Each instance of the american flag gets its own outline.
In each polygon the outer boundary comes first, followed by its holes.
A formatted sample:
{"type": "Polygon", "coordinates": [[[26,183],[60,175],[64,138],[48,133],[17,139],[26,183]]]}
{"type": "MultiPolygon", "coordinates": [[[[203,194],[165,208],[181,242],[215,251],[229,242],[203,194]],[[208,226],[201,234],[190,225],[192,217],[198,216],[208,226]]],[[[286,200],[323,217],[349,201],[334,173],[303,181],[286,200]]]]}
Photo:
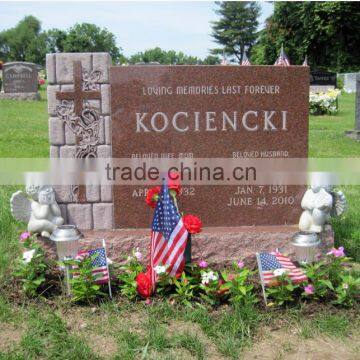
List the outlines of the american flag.
{"type": "Polygon", "coordinates": [[[290,62],[289,59],[285,53],[282,44],[280,55],[277,59],[274,65],[279,66],[290,66],[290,62]]]}
{"type": "Polygon", "coordinates": [[[167,185],[163,185],[160,194],[155,211],[152,226],[150,256],[150,269],[152,285],[154,289],[157,278],[155,267],[159,265],[163,265],[167,266],[167,271],[170,275],[174,276],[182,273],[185,263],[184,253],[186,246],[188,234],[181,217],[175,205],[171,196],[167,185]]]}
{"type": "Polygon", "coordinates": [[[302,65],[305,66],[309,66],[308,63],[307,55],[306,54],[304,61],[302,65]]]}
{"type": "Polygon", "coordinates": [[[225,55],[225,52],[223,52],[223,57],[222,58],[221,65],[225,65],[224,66],[228,65],[228,62],[225,55]]]}
{"type": "MultiPolygon", "coordinates": [[[[105,247],[95,248],[97,249],[84,250],[80,250],[74,259],[82,262],[85,258],[89,257],[93,258],[92,263],[92,274],[96,283],[99,284],[104,284],[109,282],[109,274],[105,247]]],[[[73,273],[74,277],[78,277],[76,273],[73,273]]],[[[77,267],[72,267],[75,268],[77,267]]]]}
{"type": "Polygon", "coordinates": [[[306,281],[307,277],[302,269],[298,268],[293,264],[289,258],[280,253],[281,252],[276,251],[275,253],[262,253],[258,254],[259,270],[261,273],[261,277],[263,282],[265,286],[274,286],[279,285],[274,274],[274,270],[279,269],[284,269],[288,271],[287,273],[293,283],[300,283],[306,281]]]}
{"type": "Polygon", "coordinates": [[[250,66],[251,64],[247,56],[245,51],[244,51],[242,60],[241,65],[244,66],[250,66]]]}

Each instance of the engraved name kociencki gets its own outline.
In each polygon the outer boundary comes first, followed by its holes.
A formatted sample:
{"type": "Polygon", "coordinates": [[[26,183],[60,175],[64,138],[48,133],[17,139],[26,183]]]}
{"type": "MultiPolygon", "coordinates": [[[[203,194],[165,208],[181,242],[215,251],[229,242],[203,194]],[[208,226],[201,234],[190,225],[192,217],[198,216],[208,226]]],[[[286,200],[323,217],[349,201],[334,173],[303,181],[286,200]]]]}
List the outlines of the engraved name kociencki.
{"type": "Polygon", "coordinates": [[[147,132],[163,132],[169,129],[173,129],[179,132],[200,131],[241,131],[243,130],[251,132],[260,131],[287,131],[287,118],[288,112],[284,111],[266,110],[262,111],[256,110],[249,110],[242,113],[237,111],[229,112],[224,111],[218,112],[209,111],[205,112],[191,112],[181,111],[171,114],[163,112],[147,113],[135,112],[136,122],[136,127],[135,131],[138,133],[147,132]]]}

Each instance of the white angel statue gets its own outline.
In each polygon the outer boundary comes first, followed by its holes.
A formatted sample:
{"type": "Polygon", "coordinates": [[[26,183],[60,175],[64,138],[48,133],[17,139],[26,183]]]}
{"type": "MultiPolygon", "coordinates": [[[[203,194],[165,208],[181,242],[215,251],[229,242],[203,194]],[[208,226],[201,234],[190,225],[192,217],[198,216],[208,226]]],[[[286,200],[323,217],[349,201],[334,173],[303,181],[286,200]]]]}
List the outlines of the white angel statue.
{"type": "Polygon", "coordinates": [[[332,216],[339,216],[343,214],[347,208],[347,204],[345,196],[341,191],[334,190],[332,186],[326,186],[312,185],[311,188],[306,191],[301,202],[301,206],[304,210],[300,218],[299,225],[299,229],[302,231],[311,231],[319,233],[323,231],[325,224],[329,223],[332,216]]]}
{"type": "Polygon", "coordinates": [[[55,195],[52,186],[30,186],[26,188],[26,194],[22,191],[18,191],[12,195],[10,202],[11,206],[11,211],[14,218],[21,221],[28,222],[28,231],[32,233],[37,233],[44,237],[50,237],[50,235],[56,228],[58,226],[63,224],[64,220],[61,216],[61,211],[55,199],[55,195]]]}

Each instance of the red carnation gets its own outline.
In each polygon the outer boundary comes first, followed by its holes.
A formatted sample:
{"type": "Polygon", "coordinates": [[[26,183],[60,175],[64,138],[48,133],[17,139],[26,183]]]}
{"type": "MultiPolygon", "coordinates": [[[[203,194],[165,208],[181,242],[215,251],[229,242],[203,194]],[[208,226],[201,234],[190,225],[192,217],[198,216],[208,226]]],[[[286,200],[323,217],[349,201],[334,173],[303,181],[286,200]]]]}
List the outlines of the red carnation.
{"type": "Polygon", "coordinates": [[[170,190],[174,190],[176,193],[176,195],[179,194],[180,190],[180,176],[178,172],[172,171],[168,174],[168,186],[170,190]]]}
{"type": "Polygon", "coordinates": [[[196,216],[189,214],[183,216],[183,222],[188,232],[192,234],[199,233],[201,232],[202,223],[200,219],[196,216]]]}
{"type": "Polygon", "coordinates": [[[161,190],[160,186],[156,186],[156,187],[149,189],[147,193],[145,201],[150,207],[155,208],[157,201],[159,197],[159,194],[161,190]]]}
{"type": "Polygon", "coordinates": [[[151,296],[152,290],[151,282],[150,277],[148,274],[143,273],[139,273],[136,278],[137,286],[137,292],[144,298],[148,298],[151,296]]]}

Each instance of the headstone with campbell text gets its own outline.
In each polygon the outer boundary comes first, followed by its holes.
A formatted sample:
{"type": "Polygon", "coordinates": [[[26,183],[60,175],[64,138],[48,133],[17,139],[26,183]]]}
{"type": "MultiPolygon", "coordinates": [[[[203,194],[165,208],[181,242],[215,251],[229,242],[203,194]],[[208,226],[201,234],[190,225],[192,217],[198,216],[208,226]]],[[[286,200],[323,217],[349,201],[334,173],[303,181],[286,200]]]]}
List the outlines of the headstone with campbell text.
{"type": "MultiPolygon", "coordinates": [[[[129,67],[110,67],[112,135],[112,158],[144,159],[149,158],[223,158],[227,159],[306,158],[308,154],[308,120],[309,68],[301,66],[278,67],[274,66],[127,66],[129,67]]],[[[250,225],[274,225],[297,224],[301,212],[300,204],[305,186],[283,185],[274,186],[244,185],[213,185],[184,185],[179,201],[182,209],[201,217],[205,226],[224,227],[250,225]]],[[[149,228],[153,212],[144,205],[147,186],[136,185],[114,186],[114,228],[149,228]]]]}
{"type": "Polygon", "coordinates": [[[36,64],[31,63],[27,62],[10,62],[3,65],[3,97],[15,99],[38,99],[38,73],[37,69],[36,64]]]}
{"type": "Polygon", "coordinates": [[[35,92],[37,92],[38,86],[38,75],[36,65],[32,63],[20,62],[14,62],[12,63],[6,63],[3,68],[3,82],[4,92],[9,93],[35,92]]]}

